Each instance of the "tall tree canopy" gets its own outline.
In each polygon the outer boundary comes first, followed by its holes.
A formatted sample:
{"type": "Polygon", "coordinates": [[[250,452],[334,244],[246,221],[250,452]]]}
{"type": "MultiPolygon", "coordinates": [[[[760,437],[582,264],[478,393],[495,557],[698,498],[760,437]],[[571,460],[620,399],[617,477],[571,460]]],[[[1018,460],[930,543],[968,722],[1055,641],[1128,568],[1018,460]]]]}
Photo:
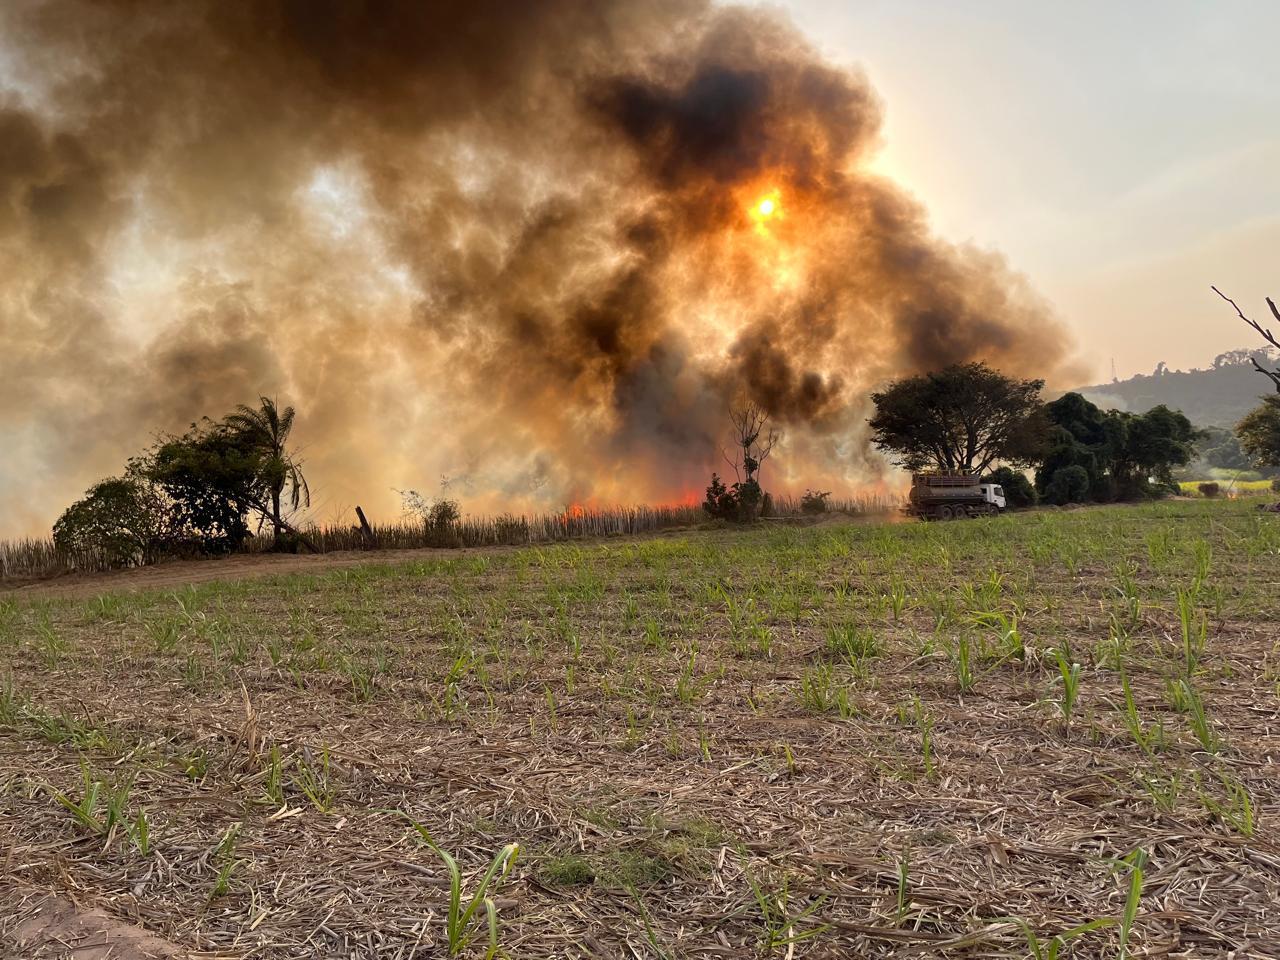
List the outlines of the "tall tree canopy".
{"type": "Polygon", "coordinates": [[[257,484],[270,506],[268,516],[278,540],[286,527],[282,513],[282,498],[287,490],[290,507],[296,511],[302,503],[310,507],[310,491],[299,462],[287,446],[295,417],[295,409],[290,405],[280,411],[275,400],[262,395],[257,409],[242,405],[224,419],[223,424],[239,440],[241,447],[254,452],[257,484]]]}
{"type": "Polygon", "coordinates": [[[873,442],[907,469],[917,470],[932,466],[950,473],[981,473],[997,462],[1029,465],[1038,461],[1044,449],[1049,426],[1040,397],[1044,380],[1019,380],[1008,377],[980,362],[953,365],[939,371],[903,379],[871,395],[877,411],[870,421],[873,442]]]}
{"type": "Polygon", "coordinates": [[[1258,466],[1269,467],[1280,466],[1280,394],[1265,396],[1262,403],[1243,418],[1236,427],[1241,448],[1258,466]]]}
{"type": "Polygon", "coordinates": [[[1036,474],[1036,486],[1047,501],[1059,503],[1086,499],[1102,501],[1148,496],[1158,491],[1149,483],[1153,477],[1162,488],[1172,486],[1171,468],[1191,462],[1199,434],[1183,414],[1160,405],[1141,415],[1117,411],[1103,411],[1079,394],[1069,392],[1045,407],[1052,425],[1048,450],[1036,474]]]}
{"type": "Polygon", "coordinates": [[[266,512],[259,479],[260,457],[257,450],[240,434],[226,425],[206,418],[183,435],[164,438],[147,454],[135,461],[136,468],[164,490],[174,506],[184,537],[197,543],[206,551],[229,551],[237,549],[249,535],[247,516],[252,511],[266,512]]]}

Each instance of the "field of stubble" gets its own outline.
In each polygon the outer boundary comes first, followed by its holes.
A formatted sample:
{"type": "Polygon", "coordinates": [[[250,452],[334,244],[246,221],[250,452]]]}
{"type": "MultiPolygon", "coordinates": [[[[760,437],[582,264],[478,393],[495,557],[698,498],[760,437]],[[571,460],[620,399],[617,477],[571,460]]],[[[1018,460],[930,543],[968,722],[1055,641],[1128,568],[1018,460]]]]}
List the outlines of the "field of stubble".
{"type": "Polygon", "coordinates": [[[1280,519],[1237,502],[1180,502],[1027,514],[945,524],[824,524],[687,532],[629,541],[453,554],[132,593],[119,577],[105,594],[0,594],[0,945],[19,957],[68,955],[41,919],[56,899],[152,931],[182,955],[229,957],[485,957],[537,958],[888,957],[1050,957],[1057,936],[1064,956],[1280,957],[1280,519]],[[461,887],[453,910],[448,856],[455,858],[461,887]]]}

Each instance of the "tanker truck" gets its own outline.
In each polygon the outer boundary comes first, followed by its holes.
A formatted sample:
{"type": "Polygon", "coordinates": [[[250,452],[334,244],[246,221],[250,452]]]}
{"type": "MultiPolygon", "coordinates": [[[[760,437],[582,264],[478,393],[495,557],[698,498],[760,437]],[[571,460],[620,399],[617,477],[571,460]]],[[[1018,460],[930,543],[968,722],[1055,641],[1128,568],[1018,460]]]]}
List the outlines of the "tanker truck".
{"type": "Polygon", "coordinates": [[[914,473],[908,503],[904,508],[905,512],[925,520],[948,520],[969,517],[996,515],[1007,507],[1002,487],[998,484],[982,483],[977,475],[934,473],[914,473]]]}

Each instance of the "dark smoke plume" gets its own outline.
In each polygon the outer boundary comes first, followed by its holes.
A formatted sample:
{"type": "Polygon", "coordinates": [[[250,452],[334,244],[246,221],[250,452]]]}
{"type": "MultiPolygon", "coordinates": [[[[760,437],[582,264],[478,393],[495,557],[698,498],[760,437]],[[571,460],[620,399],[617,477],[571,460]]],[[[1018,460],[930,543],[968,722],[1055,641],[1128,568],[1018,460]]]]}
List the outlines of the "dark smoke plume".
{"type": "Polygon", "coordinates": [[[866,391],[888,377],[979,357],[1011,373],[1051,375],[1064,356],[1064,335],[1035,296],[992,255],[938,243],[913,200],[864,168],[877,143],[881,106],[863,76],[828,66],[776,16],[688,0],[422,3],[417,0],[183,0],[17,0],[0,9],[0,528],[10,534],[45,528],[60,507],[160,432],[271,393],[297,406],[308,468],[330,511],[358,501],[389,512],[393,486],[428,485],[441,473],[470,477],[474,508],[514,501],[669,501],[697,490],[718,461],[727,404],[739,397],[763,405],[787,431],[766,485],[872,483],[881,469],[862,441],[866,391]]]}

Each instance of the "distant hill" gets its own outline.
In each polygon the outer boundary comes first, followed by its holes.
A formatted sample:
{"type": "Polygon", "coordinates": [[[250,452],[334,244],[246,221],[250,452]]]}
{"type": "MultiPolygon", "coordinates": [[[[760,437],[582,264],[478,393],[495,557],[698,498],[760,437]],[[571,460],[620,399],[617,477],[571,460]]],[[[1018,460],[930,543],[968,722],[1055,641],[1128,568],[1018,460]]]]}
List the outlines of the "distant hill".
{"type": "Polygon", "coordinates": [[[1192,423],[1200,427],[1213,426],[1232,428],[1244,414],[1259,404],[1259,397],[1273,390],[1270,381],[1255,370],[1249,359],[1251,355],[1275,367],[1274,352],[1241,349],[1219,355],[1210,368],[1171,372],[1162,362],[1150,375],[1137,375],[1125,380],[1076,388],[1078,392],[1103,409],[1115,409],[1141,413],[1161,404],[1182,411],[1192,423]]]}

